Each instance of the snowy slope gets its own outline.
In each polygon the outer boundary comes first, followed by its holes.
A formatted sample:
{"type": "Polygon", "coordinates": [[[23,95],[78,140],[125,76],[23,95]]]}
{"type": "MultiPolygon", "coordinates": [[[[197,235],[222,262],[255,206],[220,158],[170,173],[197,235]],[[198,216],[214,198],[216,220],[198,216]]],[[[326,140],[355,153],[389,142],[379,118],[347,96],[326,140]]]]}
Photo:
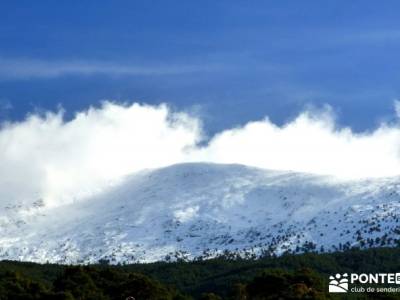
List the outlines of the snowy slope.
{"type": "Polygon", "coordinates": [[[47,208],[38,200],[33,207],[13,206],[4,207],[0,214],[0,259],[65,263],[94,263],[103,258],[112,262],[148,262],[162,260],[209,258],[227,252],[249,257],[265,254],[281,254],[285,252],[324,251],[342,250],[351,247],[373,247],[385,245],[396,245],[400,237],[400,178],[393,178],[352,181],[342,181],[329,177],[287,172],[268,171],[239,165],[224,165],[195,163],[176,165],[160,169],[143,171],[128,177],[101,194],[85,200],[58,207],[47,208]]]}

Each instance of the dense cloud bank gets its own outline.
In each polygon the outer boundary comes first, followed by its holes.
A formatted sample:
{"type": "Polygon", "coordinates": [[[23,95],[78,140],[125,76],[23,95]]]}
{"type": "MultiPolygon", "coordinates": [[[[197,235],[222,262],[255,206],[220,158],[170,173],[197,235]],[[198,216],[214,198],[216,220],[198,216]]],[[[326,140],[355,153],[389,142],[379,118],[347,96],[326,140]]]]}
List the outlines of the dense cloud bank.
{"type": "MultiPolygon", "coordinates": [[[[156,106],[134,104],[124,105],[106,102],[99,108],[92,108],[77,114],[71,121],[64,121],[62,112],[42,115],[31,115],[21,122],[3,124],[0,130],[0,192],[4,203],[15,204],[42,199],[48,206],[71,201],[98,192],[110,183],[115,182],[127,175],[142,169],[160,167],[183,162],[205,161],[219,163],[239,163],[263,168],[329,174],[344,178],[378,177],[398,175],[400,171],[400,123],[383,124],[374,131],[355,134],[350,128],[337,128],[332,113],[327,110],[319,113],[303,112],[298,117],[282,126],[277,126],[267,119],[251,122],[242,127],[226,130],[217,134],[203,146],[198,145],[204,139],[201,128],[201,120],[186,113],[172,112],[166,105],[156,106]]],[[[400,118],[400,105],[396,101],[396,114],[400,118]]]]}

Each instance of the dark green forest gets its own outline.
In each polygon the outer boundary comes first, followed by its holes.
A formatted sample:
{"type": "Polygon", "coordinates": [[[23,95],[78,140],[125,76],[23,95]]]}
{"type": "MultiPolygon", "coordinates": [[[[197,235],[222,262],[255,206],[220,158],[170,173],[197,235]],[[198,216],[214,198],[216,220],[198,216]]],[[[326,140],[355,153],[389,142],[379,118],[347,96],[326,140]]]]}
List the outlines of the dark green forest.
{"type": "Polygon", "coordinates": [[[29,299],[98,299],[173,300],[196,299],[206,300],[217,299],[235,300],[264,299],[344,299],[400,299],[400,294],[358,294],[336,295],[328,293],[328,275],[349,272],[359,273],[400,272],[400,248],[377,248],[366,250],[350,250],[343,252],[318,254],[314,253],[276,257],[266,257],[255,260],[245,260],[227,256],[205,261],[143,264],[123,265],[109,265],[104,261],[96,265],[86,266],[69,266],[6,261],[0,262],[0,300],[29,299]]]}

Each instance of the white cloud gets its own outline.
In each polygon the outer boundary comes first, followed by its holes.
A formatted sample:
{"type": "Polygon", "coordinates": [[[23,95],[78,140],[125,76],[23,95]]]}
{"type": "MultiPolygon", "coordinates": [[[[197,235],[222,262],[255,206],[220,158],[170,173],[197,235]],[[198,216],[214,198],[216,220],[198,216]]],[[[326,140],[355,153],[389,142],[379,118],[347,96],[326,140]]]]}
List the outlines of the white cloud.
{"type": "Polygon", "coordinates": [[[182,113],[170,113],[165,105],[156,107],[134,104],[127,107],[106,102],[100,110],[92,108],[78,114],[71,122],[64,122],[61,113],[55,114],[50,113],[43,117],[32,115],[24,122],[4,125],[0,132],[0,192],[4,200],[11,203],[42,198],[49,204],[67,201],[71,201],[71,197],[80,197],[101,189],[106,184],[123,176],[144,168],[153,168],[181,162],[184,158],[187,148],[195,145],[201,135],[198,121],[182,113]]]}
{"type": "Polygon", "coordinates": [[[265,168],[283,170],[290,170],[320,174],[329,174],[338,176],[342,178],[354,178],[391,176],[400,174],[400,127],[383,125],[373,132],[361,134],[355,134],[349,128],[337,129],[333,119],[329,114],[323,114],[316,116],[308,112],[304,112],[293,121],[281,127],[276,126],[267,119],[263,121],[252,122],[241,128],[225,131],[216,136],[210,143],[208,147],[200,151],[199,158],[222,163],[238,163],[265,168]]]}
{"type": "MultiPolygon", "coordinates": [[[[382,125],[374,131],[355,135],[349,128],[337,128],[331,112],[304,112],[295,119],[281,127],[277,126],[267,119],[248,123],[244,127],[227,130],[218,134],[204,147],[195,146],[202,140],[200,120],[187,114],[172,112],[166,106],[130,105],[119,105],[108,102],[99,108],[93,108],[77,114],[73,120],[65,122],[61,113],[55,114],[49,113],[45,116],[31,115],[24,122],[4,124],[0,131],[0,192],[4,203],[21,203],[43,199],[47,205],[55,205],[99,191],[112,181],[117,180],[126,175],[145,168],[155,168],[183,162],[198,161],[206,161],[218,163],[239,163],[263,168],[329,174],[345,178],[375,177],[400,175],[400,125],[382,125]]],[[[400,105],[396,102],[397,111],[400,105]]]]}
{"type": "Polygon", "coordinates": [[[77,75],[86,75],[103,74],[111,76],[130,75],[165,75],[184,74],[194,72],[200,72],[220,69],[222,67],[218,65],[163,65],[159,64],[155,65],[144,65],[128,63],[122,64],[109,62],[87,61],[49,61],[29,59],[8,59],[0,58],[0,78],[7,79],[45,78],[52,78],[70,74],[77,75]]]}

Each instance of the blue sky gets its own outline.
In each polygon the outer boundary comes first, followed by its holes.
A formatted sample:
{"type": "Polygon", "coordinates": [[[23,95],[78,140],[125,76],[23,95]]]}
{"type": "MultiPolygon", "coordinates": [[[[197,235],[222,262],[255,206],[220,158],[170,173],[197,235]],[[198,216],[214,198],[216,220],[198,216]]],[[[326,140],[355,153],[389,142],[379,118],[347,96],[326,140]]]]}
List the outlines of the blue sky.
{"type": "Polygon", "coordinates": [[[167,102],[175,109],[193,111],[201,115],[209,132],[215,132],[267,116],[279,125],[291,119],[309,105],[319,107],[329,103],[337,113],[340,126],[350,126],[356,131],[370,130],[383,121],[394,118],[393,101],[400,96],[400,59],[400,22],[398,17],[399,1],[146,1],[0,1],[0,119],[15,120],[23,118],[30,111],[55,110],[61,105],[67,110],[68,115],[106,99],[146,102],[152,104],[167,102]]]}

